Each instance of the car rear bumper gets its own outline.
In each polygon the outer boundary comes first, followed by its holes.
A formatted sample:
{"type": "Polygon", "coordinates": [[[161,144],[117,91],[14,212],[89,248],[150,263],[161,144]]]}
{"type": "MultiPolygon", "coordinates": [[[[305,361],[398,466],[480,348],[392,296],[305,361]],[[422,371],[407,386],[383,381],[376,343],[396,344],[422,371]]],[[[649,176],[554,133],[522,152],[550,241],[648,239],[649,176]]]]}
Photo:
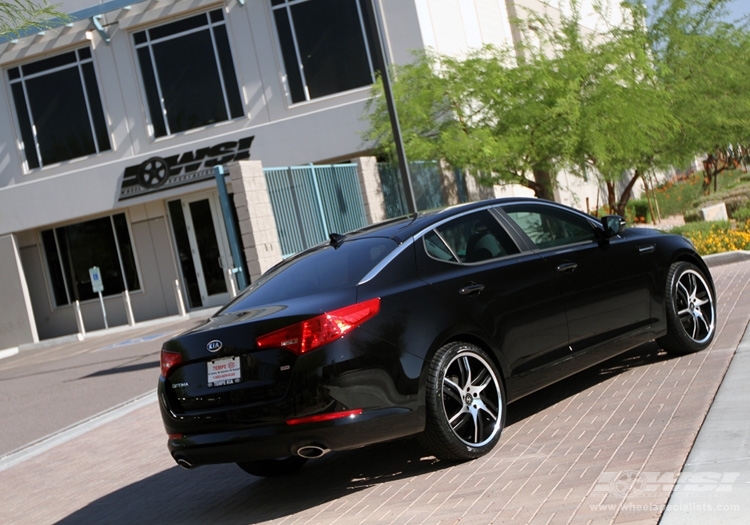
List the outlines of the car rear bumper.
{"type": "Polygon", "coordinates": [[[284,424],[259,428],[238,429],[229,431],[171,437],[168,442],[169,451],[177,463],[186,468],[193,468],[201,465],[221,463],[230,463],[280,458],[296,455],[310,458],[321,456],[329,451],[352,449],[383,441],[398,439],[419,433],[424,428],[425,416],[423,408],[416,411],[405,408],[387,408],[366,411],[361,414],[328,421],[296,425],[284,424]]]}

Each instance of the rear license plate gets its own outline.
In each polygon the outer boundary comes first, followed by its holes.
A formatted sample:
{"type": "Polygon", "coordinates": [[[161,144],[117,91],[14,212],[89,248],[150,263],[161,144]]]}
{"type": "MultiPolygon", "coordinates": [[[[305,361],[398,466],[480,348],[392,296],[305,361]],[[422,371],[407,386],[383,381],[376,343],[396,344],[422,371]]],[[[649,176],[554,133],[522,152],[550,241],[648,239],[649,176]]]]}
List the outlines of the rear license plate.
{"type": "Polygon", "coordinates": [[[207,363],[207,386],[212,387],[221,386],[229,384],[238,383],[241,381],[241,375],[240,356],[212,360],[207,363]]]}

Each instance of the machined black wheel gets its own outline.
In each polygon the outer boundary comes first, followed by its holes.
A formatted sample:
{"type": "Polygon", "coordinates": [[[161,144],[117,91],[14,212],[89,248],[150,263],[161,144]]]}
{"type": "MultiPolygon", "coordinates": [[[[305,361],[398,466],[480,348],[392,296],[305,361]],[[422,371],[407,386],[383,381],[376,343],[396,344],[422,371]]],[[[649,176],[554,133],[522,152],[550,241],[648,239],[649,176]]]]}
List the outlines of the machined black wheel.
{"type": "Polygon", "coordinates": [[[449,460],[467,460],[479,457],[489,452],[498,443],[505,419],[505,399],[500,375],[494,363],[483,350],[472,344],[456,342],[445,345],[437,351],[429,367],[426,386],[427,424],[421,439],[423,445],[437,457],[449,460]]]}
{"type": "Polygon", "coordinates": [[[705,276],[699,268],[689,262],[676,262],[670,268],[666,282],[667,335],[658,340],[664,349],[671,353],[682,354],[699,351],[709,346],[715,334],[716,326],[716,307],[713,288],[710,284],[710,277],[705,276]]]}
{"type": "Polygon", "coordinates": [[[243,462],[236,463],[240,468],[249,474],[261,477],[273,477],[291,474],[299,470],[305,463],[307,459],[297,456],[290,456],[290,457],[274,459],[243,462]]]}

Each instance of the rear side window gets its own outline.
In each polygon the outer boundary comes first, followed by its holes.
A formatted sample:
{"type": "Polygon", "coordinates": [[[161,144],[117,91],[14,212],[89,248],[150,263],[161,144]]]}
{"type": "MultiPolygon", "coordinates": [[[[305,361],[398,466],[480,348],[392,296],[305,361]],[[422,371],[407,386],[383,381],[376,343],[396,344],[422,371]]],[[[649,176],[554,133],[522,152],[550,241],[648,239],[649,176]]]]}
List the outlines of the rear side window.
{"type": "Polygon", "coordinates": [[[442,225],[425,235],[424,240],[426,252],[432,257],[439,260],[466,263],[478,262],[514,254],[519,252],[518,248],[498,222],[485,210],[459,217],[442,225]]]}
{"type": "Polygon", "coordinates": [[[280,303],[291,298],[355,287],[365,275],[398,245],[392,240],[385,238],[361,238],[345,242],[337,248],[327,245],[322,245],[303,252],[281,263],[270,270],[254,283],[239,297],[225,308],[221,313],[229,313],[260,305],[280,303]]]}

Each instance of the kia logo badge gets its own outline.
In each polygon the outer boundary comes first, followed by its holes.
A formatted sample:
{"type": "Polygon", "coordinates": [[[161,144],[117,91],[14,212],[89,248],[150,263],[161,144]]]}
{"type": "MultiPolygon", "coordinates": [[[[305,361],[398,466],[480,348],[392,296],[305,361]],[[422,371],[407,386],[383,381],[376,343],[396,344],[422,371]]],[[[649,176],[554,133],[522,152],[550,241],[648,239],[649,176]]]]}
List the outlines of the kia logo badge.
{"type": "Polygon", "coordinates": [[[222,341],[217,340],[213,340],[208,343],[206,347],[208,351],[213,353],[217,352],[222,349],[223,345],[222,341]]]}

